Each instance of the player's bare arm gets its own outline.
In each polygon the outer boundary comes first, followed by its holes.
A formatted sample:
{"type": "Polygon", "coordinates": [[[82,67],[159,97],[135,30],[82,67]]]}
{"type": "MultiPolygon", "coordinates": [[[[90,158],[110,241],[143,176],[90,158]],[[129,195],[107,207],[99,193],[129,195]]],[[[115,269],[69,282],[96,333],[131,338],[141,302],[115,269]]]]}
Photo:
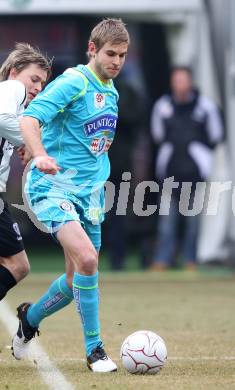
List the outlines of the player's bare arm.
{"type": "Polygon", "coordinates": [[[36,167],[42,172],[49,174],[55,174],[61,169],[56,163],[54,159],[48,155],[45,149],[42,144],[41,139],[41,134],[39,122],[38,120],[32,117],[24,117],[20,120],[20,124],[24,141],[26,146],[28,150],[31,154],[34,159],[36,167]]]}

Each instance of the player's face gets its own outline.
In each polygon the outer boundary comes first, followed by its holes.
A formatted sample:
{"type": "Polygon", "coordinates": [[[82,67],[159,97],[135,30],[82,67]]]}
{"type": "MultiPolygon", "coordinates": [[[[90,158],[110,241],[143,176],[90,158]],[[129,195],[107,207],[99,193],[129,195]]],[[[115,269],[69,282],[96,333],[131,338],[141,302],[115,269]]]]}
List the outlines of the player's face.
{"type": "Polygon", "coordinates": [[[187,71],[183,70],[177,70],[172,74],[171,81],[171,87],[174,94],[178,95],[182,95],[187,94],[191,91],[192,87],[192,78],[190,74],[187,71]]]}
{"type": "Polygon", "coordinates": [[[98,75],[103,82],[107,82],[108,80],[113,79],[117,77],[124,64],[127,53],[128,47],[128,43],[113,44],[109,42],[105,43],[105,44],[98,52],[93,42],[89,42],[89,52],[91,55],[90,66],[98,75]]]}
{"type": "Polygon", "coordinates": [[[31,64],[19,72],[17,72],[17,70],[13,68],[10,73],[9,78],[9,79],[13,79],[21,81],[25,86],[27,93],[27,104],[41,91],[46,82],[47,78],[47,72],[41,68],[36,64],[31,64]]]}

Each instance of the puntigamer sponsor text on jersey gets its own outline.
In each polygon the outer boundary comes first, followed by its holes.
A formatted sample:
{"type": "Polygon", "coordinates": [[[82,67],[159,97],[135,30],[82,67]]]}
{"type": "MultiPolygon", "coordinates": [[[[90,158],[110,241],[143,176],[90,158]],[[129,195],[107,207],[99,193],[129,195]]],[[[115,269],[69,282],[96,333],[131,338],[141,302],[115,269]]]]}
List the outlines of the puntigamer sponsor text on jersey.
{"type": "Polygon", "coordinates": [[[117,120],[117,116],[115,115],[107,114],[109,115],[104,115],[97,118],[91,122],[85,124],[85,132],[87,136],[90,136],[94,134],[100,130],[111,130],[115,132],[116,130],[117,120]]]}

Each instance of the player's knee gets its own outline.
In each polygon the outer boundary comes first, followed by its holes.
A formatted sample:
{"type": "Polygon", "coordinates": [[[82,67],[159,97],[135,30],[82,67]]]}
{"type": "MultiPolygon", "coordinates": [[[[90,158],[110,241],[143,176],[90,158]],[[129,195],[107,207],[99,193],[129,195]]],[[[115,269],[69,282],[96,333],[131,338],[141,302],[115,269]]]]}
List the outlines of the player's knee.
{"type": "Polygon", "coordinates": [[[96,272],[98,264],[98,256],[96,251],[94,250],[90,250],[90,251],[83,255],[80,264],[80,266],[82,270],[85,274],[92,274],[95,272],[96,272]]]}
{"type": "Polygon", "coordinates": [[[26,277],[28,274],[30,270],[30,265],[27,256],[25,252],[22,252],[18,257],[17,254],[15,258],[14,259],[14,265],[15,273],[17,277],[18,281],[26,277]]]}
{"type": "Polygon", "coordinates": [[[20,270],[22,277],[23,278],[27,276],[30,271],[30,265],[28,261],[29,260],[25,261],[21,264],[20,270]]]}
{"type": "Polygon", "coordinates": [[[26,254],[25,251],[23,251],[15,255],[8,257],[2,257],[0,263],[2,265],[8,269],[12,274],[16,281],[18,282],[25,277],[29,273],[30,269],[30,265],[26,254]]]}

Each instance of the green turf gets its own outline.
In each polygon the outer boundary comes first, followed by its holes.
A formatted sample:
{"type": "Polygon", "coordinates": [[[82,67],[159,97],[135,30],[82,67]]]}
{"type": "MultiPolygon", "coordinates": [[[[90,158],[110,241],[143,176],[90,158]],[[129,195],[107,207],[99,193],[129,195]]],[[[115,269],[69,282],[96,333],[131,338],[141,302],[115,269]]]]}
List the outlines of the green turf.
{"type": "MultiPolygon", "coordinates": [[[[56,248],[48,251],[48,249],[38,248],[39,249],[28,250],[27,253],[30,261],[31,267],[32,272],[63,272],[64,268],[64,259],[62,250],[60,248],[56,248]]],[[[134,254],[129,255],[126,263],[125,270],[131,271],[140,269],[139,261],[136,255],[134,254]]],[[[99,267],[101,271],[110,271],[110,265],[108,257],[105,253],[101,253],[99,261],[99,267]]]]}
{"type": "MultiPolygon", "coordinates": [[[[94,375],[87,370],[84,359],[83,339],[79,320],[73,303],[62,311],[44,321],[41,327],[40,343],[54,362],[76,389],[119,390],[126,389],[143,390],[147,389],[174,390],[235,390],[235,355],[234,351],[235,325],[234,299],[235,293],[235,279],[233,273],[170,271],[162,273],[137,271],[115,273],[101,272],[100,282],[102,335],[108,352],[118,365],[119,371],[113,375],[94,375]],[[166,366],[158,376],[134,376],[127,373],[122,366],[118,356],[122,341],[131,333],[141,329],[148,329],[159,333],[166,341],[169,359],[166,366]]],[[[6,346],[10,344],[10,337],[0,321],[0,389],[23,390],[27,389],[44,390],[48,389],[38,374],[36,366],[32,366],[27,362],[15,362],[6,346]]],[[[8,294],[7,301],[12,310],[21,302],[27,300],[35,301],[39,295],[43,293],[51,281],[58,274],[46,273],[33,273],[8,294]]],[[[43,262],[48,263],[53,259],[43,258],[43,262]]]]}
{"type": "MultiPolygon", "coordinates": [[[[64,272],[64,259],[62,250],[58,247],[53,247],[53,249],[51,250],[47,248],[39,248],[27,251],[31,266],[31,271],[34,273],[48,272],[59,273],[64,272]]],[[[230,277],[233,271],[225,266],[199,266],[198,271],[201,275],[209,278],[224,277],[230,277]]],[[[137,273],[140,269],[140,260],[136,252],[132,251],[128,257],[123,271],[137,271],[137,273]]],[[[105,251],[102,251],[99,260],[99,268],[101,272],[111,271],[111,269],[108,257],[105,251]]],[[[181,277],[182,273],[182,268],[168,270],[167,275],[171,275],[172,278],[176,278],[181,277]]],[[[184,275],[194,275],[194,272],[190,273],[185,272],[184,275]]]]}

